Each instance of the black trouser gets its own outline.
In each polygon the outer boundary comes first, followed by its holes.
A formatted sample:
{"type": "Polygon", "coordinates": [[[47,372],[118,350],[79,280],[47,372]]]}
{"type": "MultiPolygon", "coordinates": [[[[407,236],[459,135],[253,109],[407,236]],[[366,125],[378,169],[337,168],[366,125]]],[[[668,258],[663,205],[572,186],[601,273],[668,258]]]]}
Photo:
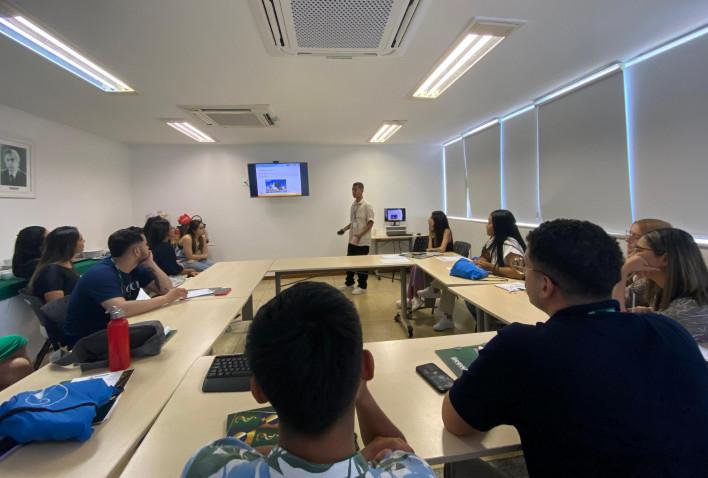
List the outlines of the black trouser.
{"type": "MultiPolygon", "coordinates": [[[[349,243],[348,245],[347,254],[349,256],[368,255],[370,247],[368,246],[360,246],[349,243]]],[[[368,271],[364,271],[360,272],[357,272],[358,280],[358,286],[362,289],[366,289],[367,285],[368,271]]],[[[354,285],[354,271],[347,271],[346,276],[345,285],[350,286],[354,285]]]]}

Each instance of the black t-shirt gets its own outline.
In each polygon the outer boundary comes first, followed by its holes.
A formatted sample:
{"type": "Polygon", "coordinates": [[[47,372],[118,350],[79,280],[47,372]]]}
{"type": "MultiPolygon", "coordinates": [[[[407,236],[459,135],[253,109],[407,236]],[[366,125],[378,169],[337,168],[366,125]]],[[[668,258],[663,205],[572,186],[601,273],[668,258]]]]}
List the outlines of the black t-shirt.
{"type": "Polygon", "coordinates": [[[48,264],[39,271],[35,279],[32,287],[34,295],[44,301],[44,294],[53,291],[62,290],[65,296],[71,294],[80,276],[73,268],[68,269],[57,264],[48,264]]]}
{"type": "Polygon", "coordinates": [[[177,263],[177,257],[173,246],[168,242],[164,242],[155,247],[152,251],[155,262],[161,270],[170,276],[178,275],[182,272],[183,267],[177,263]]]}
{"type": "Polygon", "coordinates": [[[481,350],[478,358],[449,391],[454,410],[471,426],[484,431],[501,424],[513,425],[519,431],[530,477],[572,476],[577,477],[683,477],[704,476],[708,469],[708,368],[690,334],[674,321],[660,315],[619,313],[615,300],[567,308],[556,313],[546,322],[534,326],[515,324],[505,327],[481,350]]]}

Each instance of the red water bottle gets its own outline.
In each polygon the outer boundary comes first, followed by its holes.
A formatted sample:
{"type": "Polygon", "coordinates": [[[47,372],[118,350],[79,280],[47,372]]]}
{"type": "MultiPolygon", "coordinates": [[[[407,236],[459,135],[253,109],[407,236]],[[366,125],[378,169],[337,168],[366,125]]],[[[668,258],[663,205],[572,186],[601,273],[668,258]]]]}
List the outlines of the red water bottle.
{"type": "Polygon", "coordinates": [[[113,306],[110,311],[110,320],[107,328],[108,340],[109,367],[111,371],[116,371],[128,369],[131,361],[130,350],[129,326],[123,310],[117,306],[113,306]]]}

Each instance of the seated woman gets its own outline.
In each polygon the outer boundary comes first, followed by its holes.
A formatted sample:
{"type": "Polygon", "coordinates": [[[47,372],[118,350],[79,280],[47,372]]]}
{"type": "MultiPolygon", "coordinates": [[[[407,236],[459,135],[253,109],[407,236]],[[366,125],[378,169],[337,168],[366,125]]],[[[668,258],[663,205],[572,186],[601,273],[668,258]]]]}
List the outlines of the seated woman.
{"type": "Polygon", "coordinates": [[[626,277],[636,274],[647,279],[649,285],[648,290],[649,307],[637,307],[632,310],[638,312],[656,311],[675,320],[684,326],[698,343],[708,343],[708,270],[699,249],[691,235],[684,231],[673,228],[654,230],[644,235],[636,242],[634,254],[626,261],[622,269],[622,279],[615,288],[613,294],[624,310],[624,304],[626,277]]]}
{"type": "MultiPolygon", "coordinates": [[[[452,234],[447,217],[443,211],[433,211],[428,219],[429,233],[426,251],[443,253],[453,251],[453,241],[452,234]]],[[[423,294],[423,297],[437,297],[437,295],[431,287],[424,289],[426,284],[426,277],[424,272],[418,267],[412,267],[410,274],[407,293],[408,300],[408,304],[414,311],[422,306],[422,302],[416,295],[416,293],[423,294]]],[[[400,299],[395,303],[400,307],[400,299]]]]}
{"type": "Polygon", "coordinates": [[[15,243],[14,252],[12,260],[12,271],[14,276],[23,279],[29,280],[34,272],[42,252],[42,248],[47,231],[44,227],[38,226],[31,226],[23,229],[19,232],[15,243]]]}
{"type": "Polygon", "coordinates": [[[199,219],[192,218],[186,232],[180,241],[181,246],[186,258],[183,264],[186,267],[200,272],[205,270],[215,263],[208,259],[208,246],[206,238],[206,224],[199,219]]]}
{"type": "Polygon", "coordinates": [[[28,341],[24,337],[13,335],[0,337],[0,391],[25,377],[33,372],[33,367],[30,359],[27,354],[26,347],[28,341]]]}
{"type": "Polygon", "coordinates": [[[159,218],[151,221],[150,226],[146,234],[148,245],[152,251],[154,260],[158,267],[169,276],[185,275],[190,276],[196,275],[196,270],[182,267],[177,261],[175,250],[170,242],[171,231],[174,230],[167,219],[159,218]]]}
{"type": "MultiPolygon", "coordinates": [[[[655,230],[669,228],[673,226],[669,223],[659,219],[646,218],[635,221],[631,226],[627,233],[626,238],[627,249],[626,250],[626,259],[629,259],[634,253],[637,242],[643,235],[655,230]]],[[[649,306],[648,295],[648,281],[644,278],[637,277],[635,274],[627,278],[627,284],[625,302],[627,307],[644,306],[649,306]]]]}
{"type": "Polygon", "coordinates": [[[38,265],[28,284],[28,289],[30,293],[40,298],[45,304],[71,294],[79,278],[79,274],[73,268],[72,259],[74,255],[84,250],[85,241],[76,227],[63,226],[55,229],[48,234],[43,252],[38,265]]]}
{"type": "Polygon", "coordinates": [[[515,262],[523,261],[526,246],[517,226],[514,215],[510,211],[501,209],[493,211],[489,216],[486,231],[490,238],[483,247],[479,258],[472,259],[478,266],[496,275],[514,279],[524,279],[524,274],[514,267],[515,262]]]}

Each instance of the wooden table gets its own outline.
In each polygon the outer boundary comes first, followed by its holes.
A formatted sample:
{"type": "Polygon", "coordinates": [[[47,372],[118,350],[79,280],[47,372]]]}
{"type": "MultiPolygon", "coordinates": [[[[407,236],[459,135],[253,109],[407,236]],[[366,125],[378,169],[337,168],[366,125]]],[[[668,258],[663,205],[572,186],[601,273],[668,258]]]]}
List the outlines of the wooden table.
{"type": "Polygon", "coordinates": [[[442,255],[421,259],[414,259],[415,265],[419,267],[428,275],[448,287],[480,285],[509,282],[511,280],[503,277],[490,275],[486,278],[481,280],[475,280],[467,279],[450,275],[450,270],[455,262],[441,260],[440,257],[449,257],[458,259],[462,257],[455,253],[449,252],[442,255]]]}
{"type": "MultiPolygon", "coordinates": [[[[232,288],[230,293],[218,298],[247,298],[242,313],[244,320],[252,320],[253,314],[252,292],[261,281],[269,269],[274,260],[261,260],[218,262],[196,276],[186,280],[180,287],[192,289],[223,287],[232,288]]],[[[211,297],[194,298],[193,300],[206,300],[211,297]]]]}
{"type": "MultiPolygon", "coordinates": [[[[330,273],[338,271],[360,270],[398,270],[401,275],[400,288],[401,304],[406,304],[406,271],[414,265],[413,261],[400,256],[394,261],[387,260],[385,255],[366,255],[360,256],[310,257],[279,259],[275,260],[270,269],[275,275],[275,290],[276,294],[280,293],[282,277],[289,274],[315,273],[330,273]]],[[[413,334],[413,329],[410,323],[406,307],[401,307],[400,322],[410,338],[413,334]]]]}
{"type": "Polygon", "coordinates": [[[539,322],[545,322],[549,316],[531,304],[525,291],[509,292],[493,285],[485,285],[483,286],[473,286],[449,287],[450,292],[468,302],[472,303],[485,314],[478,323],[482,324],[483,330],[487,330],[489,327],[487,314],[507,324],[516,322],[533,325],[539,322]]]}
{"type": "MultiPolygon", "coordinates": [[[[466,437],[457,437],[444,430],[441,415],[443,395],[439,394],[417,375],[414,366],[432,361],[450,374],[445,364],[435,354],[434,350],[465,345],[476,345],[488,342],[496,334],[482,333],[372,343],[364,344],[373,353],[376,363],[376,372],[370,388],[379,405],[402,431],[417,454],[433,464],[463,460],[520,449],[520,440],[515,428],[501,425],[486,433],[479,433],[466,437]]],[[[226,435],[226,416],[233,412],[262,407],[253,398],[250,392],[218,393],[201,393],[201,385],[212,358],[203,357],[196,361],[152,427],[123,472],[123,477],[177,477],[190,456],[200,447],[226,435]]]]}
{"type": "MultiPolygon", "coordinates": [[[[135,370],[110,419],[95,428],[94,434],[86,443],[68,442],[35,443],[22,447],[0,463],[0,474],[3,478],[18,477],[87,477],[116,476],[122,469],[195,360],[210,351],[214,342],[246,302],[246,297],[226,300],[185,301],[131,318],[130,322],[157,320],[178,331],[166,344],[158,356],[133,360],[132,366],[135,370]]],[[[41,389],[59,382],[81,376],[80,369],[67,370],[48,365],[0,393],[0,403],[21,391],[41,389]]],[[[84,374],[90,375],[104,371],[103,369],[84,374]]]]}

